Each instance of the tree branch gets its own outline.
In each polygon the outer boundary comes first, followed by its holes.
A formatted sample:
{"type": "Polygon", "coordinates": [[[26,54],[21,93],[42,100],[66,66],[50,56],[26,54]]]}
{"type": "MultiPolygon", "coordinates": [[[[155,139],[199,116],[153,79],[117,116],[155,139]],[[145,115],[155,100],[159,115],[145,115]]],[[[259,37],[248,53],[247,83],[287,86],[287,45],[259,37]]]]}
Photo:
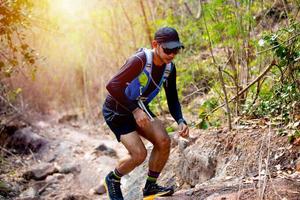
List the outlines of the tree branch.
{"type": "Polygon", "coordinates": [[[188,12],[193,18],[197,20],[198,18],[199,20],[202,14],[201,0],[199,0],[198,3],[198,11],[196,16],[195,17],[187,2],[185,0],[184,4],[188,12]]]}
{"type": "MultiPolygon", "coordinates": [[[[242,90],[235,96],[228,101],[228,103],[232,102],[234,100],[244,93],[246,91],[254,84],[258,81],[263,77],[264,77],[269,70],[274,66],[276,65],[275,60],[273,60],[271,64],[254,80],[247,86],[242,90]]],[[[214,109],[206,115],[208,116],[210,115],[217,110],[225,105],[224,103],[214,109]]]]}

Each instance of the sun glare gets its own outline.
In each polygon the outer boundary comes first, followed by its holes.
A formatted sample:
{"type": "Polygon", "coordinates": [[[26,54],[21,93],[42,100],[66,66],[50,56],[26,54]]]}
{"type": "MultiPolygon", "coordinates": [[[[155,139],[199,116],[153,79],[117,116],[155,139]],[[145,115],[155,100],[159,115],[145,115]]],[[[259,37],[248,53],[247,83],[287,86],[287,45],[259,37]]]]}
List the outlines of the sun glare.
{"type": "Polygon", "coordinates": [[[86,1],[84,0],[49,0],[49,3],[51,7],[53,14],[58,15],[61,17],[63,17],[72,20],[79,20],[83,18],[87,12],[86,7],[86,1]]]}

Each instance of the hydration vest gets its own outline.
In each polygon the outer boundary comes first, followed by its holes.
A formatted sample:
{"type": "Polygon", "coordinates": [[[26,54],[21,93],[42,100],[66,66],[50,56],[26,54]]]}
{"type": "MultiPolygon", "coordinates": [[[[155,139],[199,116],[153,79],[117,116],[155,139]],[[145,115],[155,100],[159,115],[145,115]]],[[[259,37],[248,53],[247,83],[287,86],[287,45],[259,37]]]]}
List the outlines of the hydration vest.
{"type": "Polygon", "coordinates": [[[137,77],[129,83],[125,90],[125,93],[127,97],[131,100],[141,100],[147,105],[159,92],[163,83],[165,82],[171,72],[172,68],[172,64],[170,63],[166,64],[166,66],[164,70],[163,75],[161,79],[157,85],[152,79],[151,73],[153,68],[153,51],[149,49],[143,48],[139,50],[144,52],[146,56],[146,63],[141,73],[140,73],[138,77],[137,77]],[[143,93],[145,92],[150,84],[151,80],[155,84],[156,88],[150,93],[148,97],[142,97],[143,93]]]}

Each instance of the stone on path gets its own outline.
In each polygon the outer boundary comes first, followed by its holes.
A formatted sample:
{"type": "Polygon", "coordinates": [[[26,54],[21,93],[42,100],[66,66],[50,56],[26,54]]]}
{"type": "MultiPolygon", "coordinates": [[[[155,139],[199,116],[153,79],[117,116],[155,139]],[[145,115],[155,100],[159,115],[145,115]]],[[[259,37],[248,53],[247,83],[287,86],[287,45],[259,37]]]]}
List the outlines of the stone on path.
{"type": "Polygon", "coordinates": [[[47,163],[40,163],[24,173],[23,176],[26,180],[34,179],[35,180],[43,180],[49,175],[51,175],[58,172],[58,170],[53,164],[47,163]]]}

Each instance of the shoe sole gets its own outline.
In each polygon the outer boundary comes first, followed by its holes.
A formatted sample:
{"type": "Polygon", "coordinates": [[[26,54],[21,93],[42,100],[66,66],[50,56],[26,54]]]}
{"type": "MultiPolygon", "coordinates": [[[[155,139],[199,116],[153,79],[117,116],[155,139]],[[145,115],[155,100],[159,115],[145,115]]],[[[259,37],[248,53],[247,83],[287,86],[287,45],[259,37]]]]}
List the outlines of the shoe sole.
{"type": "Polygon", "coordinates": [[[105,187],[108,199],[111,200],[110,196],[109,198],[109,193],[107,184],[105,178],[104,180],[104,187],[105,187]]]}
{"type": "Polygon", "coordinates": [[[152,195],[147,196],[142,199],[145,200],[155,200],[155,198],[164,196],[165,195],[169,193],[170,193],[170,191],[166,191],[166,192],[159,193],[152,195]]]}

